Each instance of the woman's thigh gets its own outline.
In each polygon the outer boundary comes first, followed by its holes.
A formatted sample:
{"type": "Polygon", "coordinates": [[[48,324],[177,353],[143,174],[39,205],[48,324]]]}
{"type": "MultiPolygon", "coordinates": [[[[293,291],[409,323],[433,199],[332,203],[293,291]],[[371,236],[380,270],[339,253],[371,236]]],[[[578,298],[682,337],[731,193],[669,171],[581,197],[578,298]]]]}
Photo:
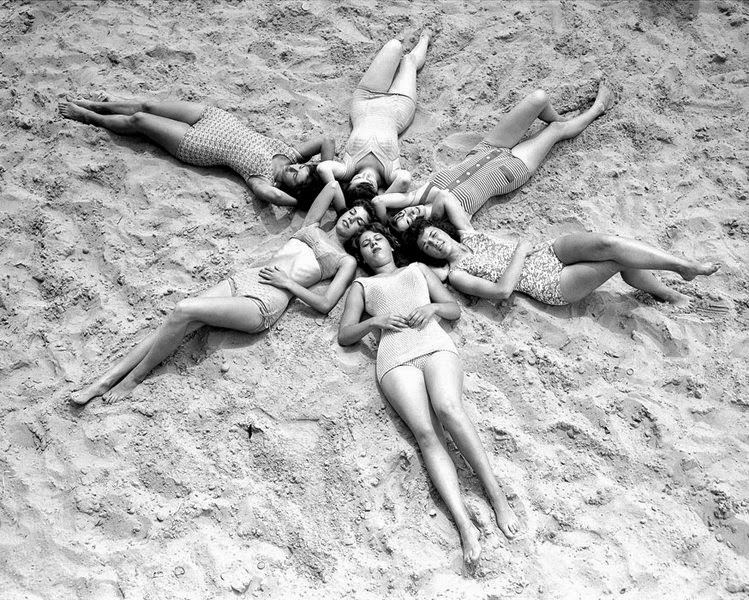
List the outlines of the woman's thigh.
{"type": "Polygon", "coordinates": [[[378,53],[361,79],[358,86],[367,90],[375,92],[387,92],[390,87],[401,60],[402,54],[402,46],[400,42],[396,40],[389,40],[378,53]]]}
{"type": "Polygon", "coordinates": [[[424,377],[427,390],[432,406],[436,412],[460,405],[462,401],[463,385],[463,370],[459,356],[453,352],[443,351],[435,353],[429,357],[424,369],[424,377]]]}
{"type": "Polygon", "coordinates": [[[226,296],[219,297],[215,296],[199,296],[181,301],[177,307],[192,321],[196,321],[206,325],[231,329],[250,333],[254,333],[264,329],[264,319],[259,306],[257,302],[251,298],[226,296]]]}
{"type": "Polygon", "coordinates": [[[621,270],[621,266],[613,261],[603,261],[599,262],[580,262],[570,265],[566,265],[562,270],[560,276],[560,291],[563,297],[569,302],[575,302],[587,296],[621,270]]]}
{"type": "Polygon", "coordinates": [[[422,434],[433,432],[439,435],[440,429],[435,428],[437,421],[431,408],[422,370],[412,366],[401,366],[390,370],[382,378],[380,385],[387,399],[412,432],[417,438],[422,434]]]}

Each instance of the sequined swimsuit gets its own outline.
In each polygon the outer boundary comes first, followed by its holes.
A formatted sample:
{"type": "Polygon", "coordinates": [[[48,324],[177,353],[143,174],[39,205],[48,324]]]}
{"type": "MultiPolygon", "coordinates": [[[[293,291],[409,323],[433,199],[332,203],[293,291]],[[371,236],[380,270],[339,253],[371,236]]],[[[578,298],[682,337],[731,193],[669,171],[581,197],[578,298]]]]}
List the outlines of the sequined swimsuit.
{"type": "Polygon", "coordinates": [[[252,178],[260,177],[273,184],[272,158],[277,155],[283,155],[293,163],[301,162],[301,156],[295,149],[282,141],[264,136],[249,128],[228,112],[210,106],[205,108],[200,118],[182,138],[175,155],[179,159],[187,163],[200,166],[228,166],[239,174],[247,183],[252,178]]]}
{"type": "MultiPolygon", "coordinates": [[[[481,232],[475,232],[464,232],[461,236],[461,243],[468,247],[471,251],[450,267],[450,274],[458,269],[475,276],[496,283],[502,276],[510,262],[515,249],[513,245],[500,242],[481,232]]],[[[529,295],[540,301],[550,305],[564,305],[569,303],[563,296],[560,289],[561,279],[561,272],[564,267],[554,252],[552,242],[548,242],[543,249],[530,255],[526,258],[516,290],[529,295]]]]}
{"type": "MultiPolygon", "coordinates": [[[[417,308],[431,302],[426,279],[417,264],[413,263],[391,275],[359,278],[354,281],[361,285],[364,292],[366,312],[373,316],[388,314],[408,315],[417,308]]],[[[380,381],[387,372],[396,367],[408,364],[419,367],[421,357],[441,351],[447,351],[457,354],[454,344],[449,336],[440,326],[435,319],[431,319],[423,329],[407,328],[395,331],[383,330],[378,349],[376,373],[380,381]]]]}

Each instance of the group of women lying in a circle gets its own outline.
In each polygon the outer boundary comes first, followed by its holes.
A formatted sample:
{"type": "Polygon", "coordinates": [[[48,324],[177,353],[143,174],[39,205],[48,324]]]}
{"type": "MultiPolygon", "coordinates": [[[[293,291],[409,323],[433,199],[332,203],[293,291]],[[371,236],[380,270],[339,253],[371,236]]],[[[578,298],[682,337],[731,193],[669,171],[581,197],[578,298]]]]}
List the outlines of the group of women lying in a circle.
{"type": "Polygon", "coordinates": [[[473,565],[481,552],[479,536],[461,496],[455,467],[446,449],[443,430],[447,430],[483,484],[502,532],[510,539],[520,531],[518,523],[495,476],[475,428],[461,404],[463,374],[457,349],[436,319],[457,320],[461,309],[436,273],[442,273],[453,288],[467,294],[502,301],[518,290],[546,304],[560,305],[580,300],[618,272],[629,285],[679,306],[690,299],[663,284],[651,270],[671,270],[687,280],[716,272],[718,265],[681,258],[643,242],[601,233],[571,233],[539,245],[522,240],[504,240],[491,233],[474,229],[470,218],[490,197],[514,191],[531,177],[556,142],[574,137],[614,104],[612,92],[602,84],[591,107],[574,117],[559,116],[542,90],[534,91],[502,117],[498,125],[461,162],[434,173],[427,182],[414,186],[399,161],[398,136],[414,118],[417,72],[424,63],[430,37],[425,32],[412,51],[403,56],[400,42],[392,40],[381,49],[355,89],[351,109],[352,130],[341,161],[336,159],[332,139],[324,137],[293,146],[253,131],[226,111],[189,102],[75,101],[61,104],[63,116],[122,134],[143,134],[181,160],[194,165],[228,165],[243,177],[256,197],[272,203],[308,210],[303,224],[265,265],[242,268],[199,296],[182,300],[160,326],[74,399],[81,405],[100,395],[111,400],[124,398],[179,345],[186,334],[208,324],[255,334],[271,327],[295,296],[322,313],[328,313],[349,289],[337,337],[341,345],[355,344],[370,332],[380,332],[376,372],[382,391],[415,436],[432,479],[460,531],[465,562],[473,565]],[[320,224],[331,206],[339,215],[334,228],[325,232],[320,224]],[[523,137],[537,117],[549,125],[525,141],[523,137]],[[403,266],[399,258],[403,249],[422,260],[403,266]],[[323,279],[331,282],[323,291],[309,289],[323,279]],[[356,278],[358,262],[370,276],[356,278]],[[304,162],[319,154],[322,162],[304,162]]]}

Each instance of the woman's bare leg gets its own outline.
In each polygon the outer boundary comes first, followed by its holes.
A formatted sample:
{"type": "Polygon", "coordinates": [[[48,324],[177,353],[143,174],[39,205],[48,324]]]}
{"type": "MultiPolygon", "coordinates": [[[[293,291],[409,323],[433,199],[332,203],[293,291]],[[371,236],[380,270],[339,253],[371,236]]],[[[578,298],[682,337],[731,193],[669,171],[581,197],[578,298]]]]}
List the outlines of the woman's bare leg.
{"type": "Polygon", "coordinates": [[[628,238],[598,233],[576,233],[562,236],[555,240],[553,246],[554,251],[561,262],[567,264],[582,262],[615,261],[624,268],[663,270],[673,271],[686,280],[691,280],[700,275],[711,275],[718,270],[720,265],[712,263],[704,263],[676,256],[649,244],[628,238]]]}
{"type": "Polygon", "coordinates": [[[102,127],[121,135],[144,135],[152,141],[167,150],[170,154],[175,155],[181,141],[191,126],[182,121],[143,112],[137,112],[131,115],[103,115],[77,105],[73,103],[63,102],[60,106],[60,112],[64,117],[84,123],[102,127]]]}
{"type": "Polygon", "coordinates": [[[463,371],[458,356],[451,352],[437,352],[429,358],[424,371],[424,377],[431,404],[439,420],[449,433],[460,451],[476,473],[488,496],[495,513],[498,524],[503,533],[510,539],[516,536],[519,529],[519,523],[495,477],[483,446],[474,426],[464,408],[462,402],[463,371]]]}
{"type": "MultiPolygon", "coordinates": [[[[92,399],[105,393],[115,385],[133,369],[148,353],[151,348],[158,332],[153,332],[140,342],[124,357],[95,381],[73,397],[73,402],[80,405],[86,404],[92,399]]],[[[231,296],[232,288],[229,280],[225,280],[203,293],[200,297],[222,297],[231,296]]],[[[203,326],[196,323],[187,329],[186,336],[203,326]]]]}
{"type": "Polygon", "coordinates": [[[400,41],[396,40],[389,40],[378,53],[359,82],[358,87],[375,92],[387,92],[391,84],[402,57],[402,45],[400,41]]]}
{"type": "Polygon", "coordinates": [[[440,424],[431,408],[423,376],[420,370],[411,366],[401,366],[391,370],[383,378],[381,384],[384,394],[414,435],[422,453],[427,470],[436,488],[452,515],[460,534],[463,548],[464,563],[471,566],[477,562],[481,552],[478,531],[471,521],[460,492],[456,469],[447,451],[440,424]]]}
{"type": "Polygon", "coordinates": [[[394,77],[390,86],[387,92],[405,95],[416,101],[416,91],[417,87],[416,78],[417,73],[423,66],[426,59],[426,55],[430,39],[430,35],[428,31],[424,31],[421,35],[418,43],[411,51],[402,58],[397,72],[394,77]]]}
{"type": "Polygon", "coordinates": [[[531,173],[535,172],[550,150],[557,142],[575,137],[613,105],[614,97],[610,89],[602,84],[599,88],[597,97],[592,106],[581,114],[568,120],[555,120],[535,136],[516,145],[510,145],[494,144],[499,146],[512,148],[512,154],[523,161],[531,173]]]}
{"type": "Polygon", "coordinates": [[[192,125],[196,123],[205,109],[205,105],[199,103],[179,101],[158,102],[152,101],[123,100],[117,101],[93,101],[77,99],[72,103],[91,111],[107,115],[115,114],[126,115],[132,115],[138,112],[143,112],[183,122],[192,125]]]}
{"type": "Polygon", "coordinates": [[[190,326],[197,324],[226,328],[250,333],[263,330],[263,317],[256,302],[248,297],[228,297],[202,297],[190,298],[179,302],[172,313],[157,331],[145,356],[116,386],[102,396],[108,400],[119,400],[125,398],[145,377],[180,345],[190,326]]]}
{"type": "Polygon", "coordinates": [[[527,96],[501,118],[495,129],[486,136],[485,141],[498,147],[512,148],[519,142],[533,123],[538,118],[549,123],[563,119],[550,104],[548,95],[544,90],[538,89],[527,96]]]}

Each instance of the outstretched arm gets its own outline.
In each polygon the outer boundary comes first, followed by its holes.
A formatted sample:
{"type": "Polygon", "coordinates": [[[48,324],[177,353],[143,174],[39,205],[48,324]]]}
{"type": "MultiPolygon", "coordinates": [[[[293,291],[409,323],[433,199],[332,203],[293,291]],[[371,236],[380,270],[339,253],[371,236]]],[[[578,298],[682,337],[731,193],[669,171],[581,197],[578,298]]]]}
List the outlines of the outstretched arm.
{"type": "Polygon", "coordinates": [[[452,271],[447,278],[454,288],[466,294],[496,301],[503,301],[508,299],[518,284],[526,258],[535,252],[530,242],[523,240],[517,246],[505,271],[498,281],[493,282],[469,274],[461,270],[452,271]]]}
{"type": "Polygon", "coordinates": [[[335,180],[326,184],[313,202],[303,222],[303,226],[306,226],[321,222],[331,205],[331,204],[344,203],[343,195],[339,183],[335,180]]]}
{"type": "Polygon", "coordinates": [[[399,315],[382,315],[361,321],[364,310],[364,294],[362,286],[355,282],[349,291],[346,301],[338,332],[338,343],[343,346],[351,345],[359,341],[368,334],[379,329],[398,330],[408,327],[406,319],[399,315]]]}
{"type": "Polygon", "coordinates": [[[321,136],[321,137],[303,142],[294,148],[300,154],[302,162],[306,162],[313,157],[320,154],[322,162],[334,159],[335,155],[335,139],[329,136],[321,136]]]}
{"type": "Polygon", "coordinates": [[[259,271],[259,276],[263,282],[286,290],[322,314],[328,314],[340,299],[353,279],[356,269],[356,260],[352,257],[346,257],[340,266],[332,281],[323,294],[316,293],[293,281],[284,271],[277,267],[265,267],[259,271]]]}

